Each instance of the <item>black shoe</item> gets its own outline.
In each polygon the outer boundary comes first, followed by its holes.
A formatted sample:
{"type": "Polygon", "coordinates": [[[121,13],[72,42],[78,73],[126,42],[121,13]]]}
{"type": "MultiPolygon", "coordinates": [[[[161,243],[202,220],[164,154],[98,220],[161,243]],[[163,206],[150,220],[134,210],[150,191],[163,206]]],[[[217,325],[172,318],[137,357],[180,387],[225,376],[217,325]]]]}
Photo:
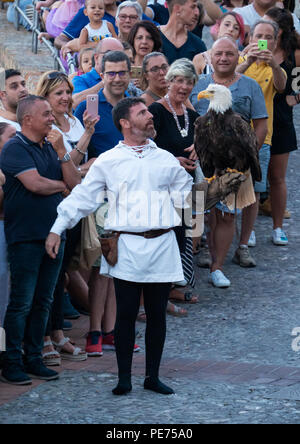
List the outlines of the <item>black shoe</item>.
{"type": "Polygon", "coordinates": [[[169,387],[164,384],[160,381],[158,377],[147,377],[144,382],[144,389],[151,390],[158,393],[166,395],[170,395],[175,393],[172,388],[169,387]]]}
{"type": "Polygon", "coordinates": [[[119,377],[119,381],[118,384],[112,391],[113,394],[118,396],[122,395],[126,395],[128,393],[132,391],[131,376],[129,375],[124,375],[119,377]]]}
{"type": "Polygon", "coordinates": [[[59,378],[59,373],[56,372],[48,368],[43,364],[42,360],[35,360],[25,365],[26,372],[33,378],[42,380],[49,381],[55,380],[59,378]]]}
{"type": "Polygon", "coordinates": [[[72,330],[73,326],[72,328],[72,323],[68,321],[64,321],[63,326],[63,331],[68,331],[72,330]]]}
{"type": "Polygon", "coordinates": [[[3,382],[13,385],[23,386],[24,385],[31,385],[32,381],[30,377],[26,374],[22,365],[18,363],[9,364],[5,363],[2,372],[0,379],[3,382]]]}
{"type": "Polygon", "coordinates": [[[65,320],[66,319],[74,320],[79,318],[80,316],[80,314],[73,306],[70,299],[70,295],[68,293],[64,293],[63,306],[63,311],[65,320]]]}

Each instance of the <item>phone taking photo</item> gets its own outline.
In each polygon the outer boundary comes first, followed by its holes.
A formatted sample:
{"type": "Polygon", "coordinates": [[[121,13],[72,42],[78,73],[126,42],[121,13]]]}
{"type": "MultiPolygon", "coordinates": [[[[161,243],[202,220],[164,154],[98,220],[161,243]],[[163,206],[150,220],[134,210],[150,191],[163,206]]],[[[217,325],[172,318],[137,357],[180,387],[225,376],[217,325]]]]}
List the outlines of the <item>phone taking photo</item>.
{"type": "Polygon", "coordinates": [[[259,50],[267,50],[268,48],[268,44],[267,40],[260,39],[259,41],[258,39],[258,46],[259,50]]]}
{"type": "Polygon", "coordinates": [[[98,106],[99,102],[98,95],[96,94],[90,94],[92,95],[87,95],[87,99],[86,104],[87,102],[87,106],[86,108],[89,115],[94,118],[98,116],[98,106]]]}

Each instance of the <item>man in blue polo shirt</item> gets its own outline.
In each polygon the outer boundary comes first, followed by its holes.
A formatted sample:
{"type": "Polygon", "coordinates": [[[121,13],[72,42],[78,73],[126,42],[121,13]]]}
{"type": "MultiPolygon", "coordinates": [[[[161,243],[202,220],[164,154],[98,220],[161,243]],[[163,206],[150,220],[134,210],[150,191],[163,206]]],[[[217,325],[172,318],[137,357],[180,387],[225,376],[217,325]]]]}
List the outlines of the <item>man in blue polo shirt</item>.
{"type": "Polygon", "coordinates": [[[8,246],[8,260],[10,265],[11,281],[10,299],[4,323],[6,334],[6,353],[1,379],[10,384],[19,385],[31,384],[30,376],[38,379],[49,380],[58,379],[58,373],[46,368],[42,360],[43,337],[44,337],[55,287],[62,261],[64,247],[60,248],[56,260],[50,260],[45,249],[45,241],[52,225],[57,216],[57,207],[63,199],[62,193],[80,183],[80,175],[65,148],[61,134],[51,128],[54,121],[50,105],[46,99],[35,96],[29,96],[18,103],[17,118],[22,130],[5,145],[0,155],[0,165],[6,179],[3,189],[4,193],[5,233],[8,246]],[[22,356],[22,346],[25,352],[24,366],[22,356]]]}
{"type": "Polygon", "coordinates": [[[89,72],[81,76],[75,76],[72,81],[74,86],[73,97],[73,108],[76,109],[78,105],[86,99],[87,95],[94,94],[98,94],[100,90],[103,86],[102,79],[100,75],[102,71],[102,61],[104,54],[110,51],[124,51],[122,43],[118,39],[112,38],[106,38],[100,41],[96,48],[94,56],[95,61],[95,65],[93,69],[89,72]]]}
{"type": "MultiPolygon", "coordinates": [[[[95,125],[95,132],[91,140],[89,151],[89,158],[97,157],[104,152],[114,147],[123,138],[122,134],[118,131],[113,122],[112,117],[112,110],[115,105],[127,95],[126,91],[129,83],[131,66],[129,58],[124,52],[118,51],[112,51],[104,55],[102,62],[102,71],[101,76],[105,87],[99,91],[99,108],[98,113],[100,117],[100,121],[95,125]]],[[[76,109],[75,116],[83,122],[83,115],[86,108],[86,102],[82,102],[76,109]]]]}

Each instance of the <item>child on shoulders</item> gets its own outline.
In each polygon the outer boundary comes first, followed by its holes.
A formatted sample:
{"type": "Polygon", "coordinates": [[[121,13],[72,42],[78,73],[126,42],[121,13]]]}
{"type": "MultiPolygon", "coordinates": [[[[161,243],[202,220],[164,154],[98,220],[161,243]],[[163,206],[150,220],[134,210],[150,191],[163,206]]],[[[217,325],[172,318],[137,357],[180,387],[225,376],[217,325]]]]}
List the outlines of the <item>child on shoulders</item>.
{"type": "Polygon", "coordinates": [[[96,47],[99,42],[103,39],[108,37],[112,37],[117,38],[116,33],[112,24],[106,20],[103,19],[105,12],[104,4],[103,0],[86,0],[84,13],[88,16],[89,20],[89,24],[84,27],[81,32],[79,39],[79,44],[80,48],[87,47],[96,47]]]}

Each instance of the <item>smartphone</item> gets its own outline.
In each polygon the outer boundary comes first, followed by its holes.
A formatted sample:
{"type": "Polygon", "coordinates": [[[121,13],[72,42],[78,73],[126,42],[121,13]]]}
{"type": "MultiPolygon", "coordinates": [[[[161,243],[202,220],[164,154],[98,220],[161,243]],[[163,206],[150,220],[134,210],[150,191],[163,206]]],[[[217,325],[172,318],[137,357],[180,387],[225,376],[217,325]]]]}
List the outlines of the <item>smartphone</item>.
{"type": "Polygon", "coordinates": [[[263,40],[262,39],[258,40],[258,46],[259,50],[266,50],[268,49],[267,45],[268,47],[267,42],[268,44],[267,40],[263,40]]]}
{"type": "Polygon", "coordinates": [[[87,110],[89,115],[93,117],[97,117],[98,115],[98,109],[99,99],[97,94],[90,94],[92,95],[87,95],[87,102],[86,100],[87,106],[87,110]]]}
{"type": "Polygon", "coordinates": [[[142,76],[142,67],[132,67],[131,70],[130,75],[132,79],[140,79],[142,76]]]}

